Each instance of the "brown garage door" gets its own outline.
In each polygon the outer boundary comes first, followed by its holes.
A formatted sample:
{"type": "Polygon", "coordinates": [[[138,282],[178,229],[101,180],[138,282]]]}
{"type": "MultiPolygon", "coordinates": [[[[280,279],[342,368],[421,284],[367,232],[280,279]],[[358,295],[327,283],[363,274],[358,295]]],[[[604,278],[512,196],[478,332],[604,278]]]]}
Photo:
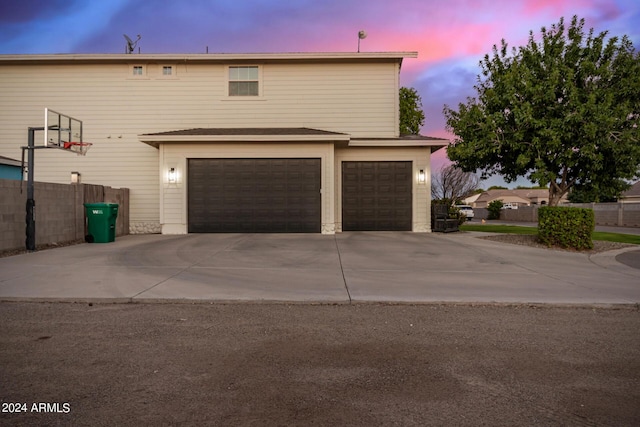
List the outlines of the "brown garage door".
{"type": "Polygon", "coordinates": [[[188,230],[193,233],[216,232],[269,232],[313,233],[321,231],[321,159],[188,159],[188,230]]]}
{"type": "Polygon", "coordinates": [[[358,162],[342,162],[342,230],[347,231],[412,231],[412,162],[396,161],[358,161],[358,162]]]}

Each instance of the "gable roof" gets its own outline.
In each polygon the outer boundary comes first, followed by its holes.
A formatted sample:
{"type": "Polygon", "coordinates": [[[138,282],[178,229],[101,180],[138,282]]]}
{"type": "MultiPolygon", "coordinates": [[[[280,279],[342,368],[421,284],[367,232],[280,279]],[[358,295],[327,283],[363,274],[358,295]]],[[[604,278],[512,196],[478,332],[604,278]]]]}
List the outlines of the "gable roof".
{"type": "Polygon", "coordinates": [[[504,189],[495,189],[493,190],[489,190],[482,193],[473,201],[469,201],[470,198],[464,199],[469,203],[475,202],[476,203],[480,203],[484,202],[488,203],[494,200],[506,198],[514,199],[515,198],[522,200],[522,203],[529,203],[543,199],[548,200],[549,193],[549,189],[516,189],[512,190],[504,189]]]}
{"type": "Polygon", "coordinates": [[[639,181],[632,185],[630,189],[626,191],[622,194],[622,198],[634,197],[640,197],[640,181],[639,181]]]}
{"type": "Polygon", "coordinates": [[[239,136],[237,135],[248,136],[270,135],[277,136],[304,135],[319,135],[328,136],[345,135],[347,134],[341,133],[309,128],[295,128],[276,127],[272,128],[197,128],[171,131],[143,134],[150,136],[239,136]]]}
{"type": "Polygon", "coordinates": [[[515,190],[489,190],[480,194],[475,201],[477,203],[486,202],[488,203],[494,200],[505,198],[516,198],[520,199],[524,203],[529,203],[530,199],[521,194],[516,193],[515,190]]]}
{"type": "Polygon", "coordinates": [[[396,147],[400,146],[429,147],[432,152],[448,145],[449,140],[419,135],[403,136],[396,138],[351,138],[349,134],[318,129],[299,127],[267,127],[263,128],[197,128],[150,133],[138,135],[139,141],[158,148],[161,143],[207,143],[236,141],[241,142],[332,142],[352,146],[383,146],[396,147]]]}
{"type": "Polygon", "coordinates": [[[158,148],[161,143],[207,143],[236,141],[241,142],[337,142],[348,143],[350,138],[348,134],[309,128],[293,128],[276,127],[272,128],[197,128],[144,134],[138,135],[139,141],[158,148]]]}

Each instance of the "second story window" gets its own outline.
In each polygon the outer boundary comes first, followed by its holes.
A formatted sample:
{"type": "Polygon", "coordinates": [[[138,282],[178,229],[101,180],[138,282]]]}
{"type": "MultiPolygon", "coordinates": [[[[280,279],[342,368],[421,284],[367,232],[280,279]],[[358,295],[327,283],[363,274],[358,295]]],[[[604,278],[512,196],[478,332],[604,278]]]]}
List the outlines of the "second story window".
{"type": "Polygon", "coordinates": [[[133,66],[133,75],[136,76],[142,76],[144,71],[143,66],[133,66]]]}
{"type": "Polygon", "coordinates": [[[229,87],[228,96],[259,96],[259,66],[229,66],[229,87]]]}
{"type": "Polygon", "coordinates": [[[173,75],[173,67],[171,66],[163,66],[162,71],[163,76],[169,76],[173,75]]]}

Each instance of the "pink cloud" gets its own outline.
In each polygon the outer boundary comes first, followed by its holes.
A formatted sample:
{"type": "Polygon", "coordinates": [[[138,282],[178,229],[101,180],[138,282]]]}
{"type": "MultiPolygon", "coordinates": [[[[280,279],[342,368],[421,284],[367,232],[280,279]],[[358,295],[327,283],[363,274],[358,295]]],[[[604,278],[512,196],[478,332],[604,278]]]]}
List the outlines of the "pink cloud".
{"type": "Polygon", "coordinates": [[[592,7],[595,1],[589,0],[529,0],[522,3],[522,12],[525,16],[529,15],[546,14],[550,13],[558,16],[558,18],[569,11],[592,7]]]}

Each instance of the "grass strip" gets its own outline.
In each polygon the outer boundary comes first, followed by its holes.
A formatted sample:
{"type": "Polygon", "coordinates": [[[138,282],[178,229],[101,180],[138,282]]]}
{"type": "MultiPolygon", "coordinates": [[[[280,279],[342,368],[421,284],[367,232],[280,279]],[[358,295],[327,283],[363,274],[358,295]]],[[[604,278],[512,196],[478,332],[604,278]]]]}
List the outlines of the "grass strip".
{"type": "MultiPolygon", "coordinates": [[[[461,231],[471,231],[495,233],[518,234],[537,235],[537,227],[530,227],[507,225],[483,224],[465,224],[459,227],[461,231]]],[[[598,241],[604,241],[634,244],[640,245],[640,236],[627,234],[594,231],[592,235],[592,239],[598,241]]]]}
{"type": "Polygon", "coordinates": [[[461,231],[469,231],[486,232],[495,233],[516,234],[520,234],[537,235],[538,232],[537,227],[531,227],[519,226],[507,225],[485,224],[486,225],[478,224],[463,224],[460,228],[461,231]]]}

